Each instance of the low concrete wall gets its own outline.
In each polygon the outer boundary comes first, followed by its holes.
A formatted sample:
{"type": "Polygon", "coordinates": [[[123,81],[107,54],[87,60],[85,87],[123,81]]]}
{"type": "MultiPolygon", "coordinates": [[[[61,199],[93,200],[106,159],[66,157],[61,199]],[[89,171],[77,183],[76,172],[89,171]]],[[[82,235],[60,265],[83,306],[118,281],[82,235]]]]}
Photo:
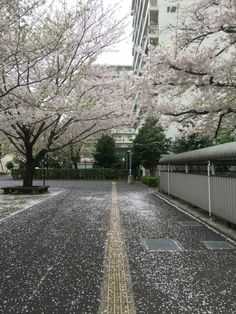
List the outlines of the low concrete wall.
{"type": "MultiPolygon", "coordinates": [[[[186,201],[203,209],[209,212],[209,200],[208,181],[208,177],[203,175],[187,174],[183,173],[165,172],[161,172],[160,179],[160,189],[164,192],[186,201]]],[[[211,212],[217,216],[222,218],[232,223],[236,224],[236,178],[224,177],[210,176],[210,192],[211,212]]]]}

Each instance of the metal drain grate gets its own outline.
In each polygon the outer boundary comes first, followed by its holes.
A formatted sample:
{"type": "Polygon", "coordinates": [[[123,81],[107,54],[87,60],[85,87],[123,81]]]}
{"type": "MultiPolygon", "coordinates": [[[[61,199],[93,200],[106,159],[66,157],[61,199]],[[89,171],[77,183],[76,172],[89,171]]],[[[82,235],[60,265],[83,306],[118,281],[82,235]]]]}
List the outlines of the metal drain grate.
{"type": "Polygon", "coordinates": [[[218,249],[236,249],[236,247],[230,243],[226,241],[203,241],[203,242],[206,246],[209,249],[213,249],[211,250],[218,249]]]}
{"type": "Polygon", "coordinates": [[[177,241],[169,239],[147,239],[143,240],[145,245],[148,250],[163,251],[182,251],[183,249],[183,247],[177,241]]]}
{"type": "Polygon", "coordinates": [[[182,221],[178,222],[179,224],[179,225],[187,227],[202,227],[203,225],[197,221],[182,221]]]}

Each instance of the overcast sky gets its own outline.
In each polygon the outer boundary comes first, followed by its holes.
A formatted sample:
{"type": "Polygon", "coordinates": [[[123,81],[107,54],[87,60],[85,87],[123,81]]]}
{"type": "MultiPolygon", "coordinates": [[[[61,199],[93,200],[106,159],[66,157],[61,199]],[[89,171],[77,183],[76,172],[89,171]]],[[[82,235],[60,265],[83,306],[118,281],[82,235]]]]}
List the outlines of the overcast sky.
{"type": "MultiPolygon", "coordinates": [[[[125,31],[126,37],[124,40],[115,46],[110,48],[110,52],[107,52],[101,55],[97,60],[97,62],[102,64],[121,65],[132,65],[132,21],[131,10],[132,0],[103,0],[104,6],[106,7],[114,6],[118,4],[119,9],[116,9],[118,18],[122,18],[126,16],[127,18],[127,27],[125,31]]],[[[60,4],[60,0],[45,0],[49,3],[53,3],[55,6],[55,1],[60,4]]],[[[67,0],[67,5],[74,4],[75,0],[67,0]]]]}
{"type": "MultiPolygon", "coordinates": [[[[100,63],[110,64],[115,65],[132,65],[132,39],[131,35],[132,31],[132,18],[130,14],[131,12],[131,6],[132,0],[120,0],[119,3],[121,8],[119,13],[120,17],[128,15],[128,26],[126,30],[126,33],[128,38],[123,41],[113,48],[111,52],[104,53],[104,54],[99,57],[97,61],[100,63]]],[[[105,0],[103,1],[109,5],[111,5],[118,1],[116,0],[105,0]]]]}

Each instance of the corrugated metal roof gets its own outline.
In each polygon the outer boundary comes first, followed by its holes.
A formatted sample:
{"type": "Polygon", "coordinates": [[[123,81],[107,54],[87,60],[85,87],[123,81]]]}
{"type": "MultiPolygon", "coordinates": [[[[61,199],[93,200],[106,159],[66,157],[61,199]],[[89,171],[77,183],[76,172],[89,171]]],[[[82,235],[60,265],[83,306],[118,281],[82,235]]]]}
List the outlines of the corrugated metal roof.
{"type": "Polygon", "coordinates": [[[159,162],[161,164],[173,164],[196,163],[200,162],[209,161],[218,161],[216,160],[225,161],[236,161],[236,142],[233,142],[229,143],[213,146],[206,148],[200,149],[178,154],[173,154],[166,156],[162,157],[159,162]]]}

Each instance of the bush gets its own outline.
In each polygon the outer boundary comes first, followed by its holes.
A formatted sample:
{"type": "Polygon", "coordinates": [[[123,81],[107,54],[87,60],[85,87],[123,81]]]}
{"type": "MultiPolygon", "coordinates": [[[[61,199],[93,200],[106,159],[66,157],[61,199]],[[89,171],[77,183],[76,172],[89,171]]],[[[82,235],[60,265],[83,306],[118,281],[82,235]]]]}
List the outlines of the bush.
{"type": "MultiPolygon", "coordinates": [[[[82,169],[66,169],[60,168],[62,169],[45,169],[45,178],[48,180],[76,180],[80,179],[91,180],[126,180],[128,175],[128,169],[114,169],[104,168],[82,169]]],[[[23,179],[24,169],[12,169],[11,174],[14,179],[23,179]]],[[[34,179],[39,180],[43,180],[44,174],[44,169],[35,169],[34,179]]]]}
{"type": "Polygon", "coordinates": [[[141,181],[142,183],[151,187],[157,187],[159,183],[159,178],[157,177],[143,176],[142,178],[141,176],[141,181]]]}

